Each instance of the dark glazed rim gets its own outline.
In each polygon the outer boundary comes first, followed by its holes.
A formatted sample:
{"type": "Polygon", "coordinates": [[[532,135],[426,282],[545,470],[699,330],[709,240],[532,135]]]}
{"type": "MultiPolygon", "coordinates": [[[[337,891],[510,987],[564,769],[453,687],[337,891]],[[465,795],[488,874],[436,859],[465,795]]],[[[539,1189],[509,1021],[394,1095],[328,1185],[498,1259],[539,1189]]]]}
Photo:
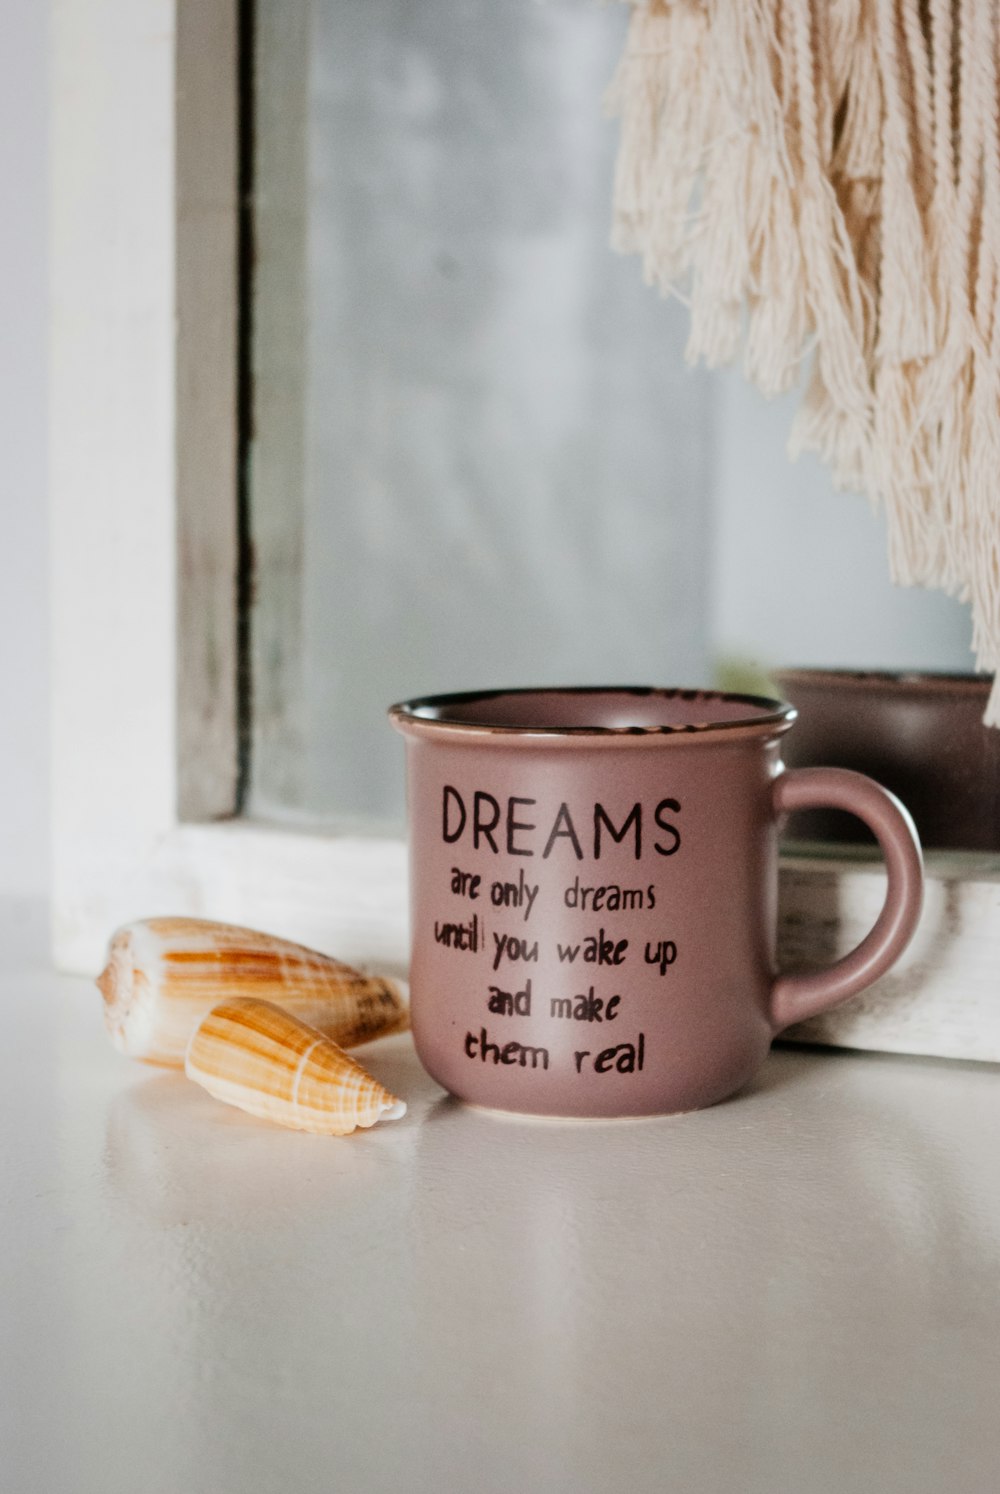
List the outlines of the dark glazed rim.
{"type": "Polygon", "coordinates": [[[794,706],[766,697],[696,688],[636,686],[539,686],[486,691],[457,692],[417,698],[392,705],[388,713],[392,724],[404,734],[465,738],[502,737],[510,739],[578,740],[582,738],[597,742],[638,745],[643,742],[688,741],[716,735],[772,735],[787,730],[799,714],[794,706]],[[752,706],[761,713],[727,720],[684,724],[616,727],[604,726],[536,726],[504,725],[488,720],[450,720],[423,713],[453,706],[540,695],[607,695],[646,698],[654,696],[669,700],[705,703],[727,701],[752,706]]]}
{"type": "Polygon", "coordinates": [[[967,694],[984,697],[989,694],[993,681],[991,674],[955,673],[944,671],[838,669],[824,667],[790,666],[770,670],[773,680],[780,687],[796,685],[820,685],[846,689],[879,688],[886,693],[967,694]]]}

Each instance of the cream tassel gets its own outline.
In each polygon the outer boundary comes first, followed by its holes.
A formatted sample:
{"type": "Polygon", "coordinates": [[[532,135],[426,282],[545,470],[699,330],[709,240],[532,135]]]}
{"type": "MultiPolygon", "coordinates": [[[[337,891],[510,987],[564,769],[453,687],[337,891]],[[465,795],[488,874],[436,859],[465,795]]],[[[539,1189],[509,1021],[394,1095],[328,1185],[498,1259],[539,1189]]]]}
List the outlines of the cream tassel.
{"type": "MultiPolygon", "coordinates": [[[[975,622],[974,645],[986,664],[995,670],[1000,663],[1000,540],[994,520],[998,476],[1000,472],[1000,124],[998,120],[998,96],[1000,29],[996,13],[987,13],[984,7],[978,17],[976,56],[979,93],[983,114],[983,151],[982,232],[979,243],[974,304],[975,334],[968,470],[966,524],[971,537],[971,592],[975,622]]],[[[987,721],[1000,725],[1000,695],[995,682],[987,710],[987,721]]]]}
{"type": "MultiPolygon", "coordinates": [[[[790,438],[791,450],[815,449],[831,467],[836,485],[859,488],[887,506],[892,576],[903,583],[939,586],[971,602],[974,646],[980,667],[995,670],[1000,660],[1000,324],[1000,152],[998,119],[1000,0],[634,0],[628,42],[608,100],[623,121],[615,184],[613,243],[641,256],[647,281],[691,300],[690,357],[712,365],[734,359],[742,345],[745,373],[768,395],[792,386],[811,354],[812,368],[790,438]]],[[[1000,691],[994,691],[986,720],[1000,725],[1000,691]]]]}

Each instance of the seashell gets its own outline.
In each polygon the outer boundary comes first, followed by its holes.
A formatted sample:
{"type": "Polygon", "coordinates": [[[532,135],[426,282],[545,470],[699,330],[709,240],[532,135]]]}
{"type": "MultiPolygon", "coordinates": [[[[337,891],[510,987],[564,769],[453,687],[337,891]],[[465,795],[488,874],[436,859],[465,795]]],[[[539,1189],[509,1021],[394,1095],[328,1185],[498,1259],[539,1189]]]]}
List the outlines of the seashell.
{"type": "Polygon", "coordinates": [[[252,998],[238,998],[218,1005],[202,1019],[191,1038],[185,1061],[185,1073],[215,1097],[255,1115],[294,1129],[323,1134],[342,1135],[374,1125],[378,1120],[402,1117],[407,1107],[327,1037],[272,1003],[252,998]]]}
{"type": "Polygon", "coordinates": [[[97,982],[104,998],[105,1023],[116,1047],[126,1055],[162,1065],[182,1066],[190,1037],[201,1018],[227,998],[251,995],[284,1008],[344,1048],[408,1028],[408,1009],[400,986],[394,981],[369,975],[295,943],[238,926],[193,918],[163,917],[131,922],[115,932],[109,948],[108,963],[97,982]]]}

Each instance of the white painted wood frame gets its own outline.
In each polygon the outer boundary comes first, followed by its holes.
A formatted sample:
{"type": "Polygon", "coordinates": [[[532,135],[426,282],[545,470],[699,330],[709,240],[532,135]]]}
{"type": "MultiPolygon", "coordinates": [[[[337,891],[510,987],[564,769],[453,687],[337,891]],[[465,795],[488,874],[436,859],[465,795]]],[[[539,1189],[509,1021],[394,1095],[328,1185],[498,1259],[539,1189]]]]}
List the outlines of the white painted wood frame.
{"type": "MultiPolygon", "coordinates": [[[[119,922],[149,913],[185,912],[256,924],[380,968],[404,971],[407,951],[405,850],[400,841],[288,833],[234,819],[237,776],[236,688],[237,66],[239,0],[52,0],[51,509],[53,616],[54,952],[61,968],[95,971],[110,932],[119,922]]],[[[1000,871],[995,857],[931,857],[926,909],[919,934],[903,962],[868,994],[800,1031],[807,1039],[859,1047],[1000,1061],[1000,871]]],[[[863,861],[786,858],[782,870],[782,959],[805,964],[827,961],[859,941],[878,913],[885,881],[880,866],[863,861]]]]}
{"type": "Polygon", "coordinates": [[[238,0],[52,0],[51,453],[53,693],[54,954],[62,969],[96,970],[109,932],[120,921],[165,907],[249,920],[363,957],[370,949],[397,968],[405,962],[404,853],[400,843],[285,834],[234,822],[237,774],[236,680],[238,0]]]}

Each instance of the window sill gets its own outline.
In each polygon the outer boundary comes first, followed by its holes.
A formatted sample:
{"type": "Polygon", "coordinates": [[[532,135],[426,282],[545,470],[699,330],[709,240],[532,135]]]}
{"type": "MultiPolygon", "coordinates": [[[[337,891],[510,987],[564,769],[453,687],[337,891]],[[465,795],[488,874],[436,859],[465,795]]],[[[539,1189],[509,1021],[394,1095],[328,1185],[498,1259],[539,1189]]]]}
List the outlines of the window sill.
{"type": "MultiPolygon", "coordinates": [[[[405,975],[408,961],[407,867],[405,842],[395,838],[317,836],[234,819],[205,825],[181,825],[145,843],[127,838],[76,847],[76,854],[62,858],[55,925],[55,955],[61,969],[93,973],[100,968],[108,935],[119,924],[139,916],[173,911],[257,926],[387,973],[405,975]]],[[[925,908],[918,933],[900,963],[869,991],[839,1009],[788,1032],[795,1040],[882,1051],[1000,1062],[1000,1003],[996,998],[996,971],[1000,966],[1000,861],[994,857],[939,852],[928,854],[925,908]]],[[[789,854],[781,859],[779,959],[784,968],[823,965],[855,946],[875,921],[885,892],[882,863],[863,856],[789,854]]]]}

